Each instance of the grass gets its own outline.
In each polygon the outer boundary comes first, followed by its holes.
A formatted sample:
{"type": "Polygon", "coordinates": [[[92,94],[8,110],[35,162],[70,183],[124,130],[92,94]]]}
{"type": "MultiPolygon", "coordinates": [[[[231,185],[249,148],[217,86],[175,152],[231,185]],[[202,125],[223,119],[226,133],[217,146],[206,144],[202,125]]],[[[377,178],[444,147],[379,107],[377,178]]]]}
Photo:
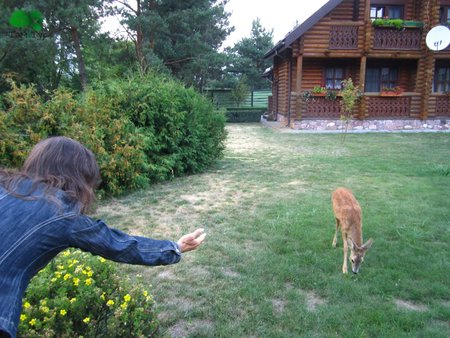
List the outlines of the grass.
{"type": "Polygon", "coordinates": [[[181,235],[198,227],[204,227],[209,236],[200,250],[185,254],[180,264],[164,267],[120,266],[126,273],[143,275],[150,285],[157,302],[163,335],[173,337],[447,337],[450,333],[450,258],[450,175],[450,133],[402,134],[398,133],[348,134],[343,144],[341,134],[311,134],[285,133],[266,128],[258,124],[228,125],[229,135],[224,159],[207,173],[180,178],[118,199],[106,201],[98,207],[97,215],[113,226],[139,235],[176,239],[181,235]],[[374,242],[358,275],[343,275],[341,270],[343,256],[340,236],[337,249],[331,247],[334,229],[330,192],[339,186],[345,186],[353,191],[363,210],[364,240],[372,237],[374,242]]]}

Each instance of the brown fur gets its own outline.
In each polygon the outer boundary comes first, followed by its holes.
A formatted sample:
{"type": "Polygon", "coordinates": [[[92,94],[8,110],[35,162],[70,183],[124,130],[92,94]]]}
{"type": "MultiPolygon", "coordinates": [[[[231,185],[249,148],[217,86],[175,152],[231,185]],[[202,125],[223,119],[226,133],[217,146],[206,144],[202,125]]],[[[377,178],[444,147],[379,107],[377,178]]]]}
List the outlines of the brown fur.
{"type": "Polygon", "coordinates": [[[340,226],[343,241],[344,253],[344,260],[342,268],[343,273],[348,273],[347,264],[348,249],[350,246],[351,254],[352,270],[354,273],[358,273],[361,264],[368,249],[372,246],[373,241],[371,238],[363,245],[362,230],[362,213],[360,205],[350,190],[343,188],[337,188],[332,194],[332,202],[333,210],[336,221],[336,229],[332,245],[336,248],[338,231],[340,226]]]}

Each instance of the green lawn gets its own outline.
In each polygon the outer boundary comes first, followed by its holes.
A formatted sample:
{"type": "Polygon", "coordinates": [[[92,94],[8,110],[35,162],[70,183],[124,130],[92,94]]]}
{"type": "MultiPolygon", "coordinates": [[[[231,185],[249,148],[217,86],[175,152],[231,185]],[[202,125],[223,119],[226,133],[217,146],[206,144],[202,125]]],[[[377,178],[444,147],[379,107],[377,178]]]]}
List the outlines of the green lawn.
{"type": "Polygon", "coordinates": [[[186,254],[178,265],[166,267],[150,267],[120,266],[126,273],[142,275],[148,283],[158,304],[163,335],[175,337],[450,337],[450,133],[394,133],[348,134],[343,144],[341,134],[312,134],[284,133],[255,124],[228,125],[229,135],[224,159],[207,173],[180,178],[122,198],[103,202],[96,214],[113,226],[140,235],[176,239],[182,234],[202,226],[208,234],[206,242],[198,251],[186,254]],[[345,186],[353,191],[363,210],[363,236],[374,240],[358,275],[343,275],[341,269],[343,256],[341,236],[336,249],[331,246],[335,226],[331,206],[331,193],[337,186],[345,186]]]}

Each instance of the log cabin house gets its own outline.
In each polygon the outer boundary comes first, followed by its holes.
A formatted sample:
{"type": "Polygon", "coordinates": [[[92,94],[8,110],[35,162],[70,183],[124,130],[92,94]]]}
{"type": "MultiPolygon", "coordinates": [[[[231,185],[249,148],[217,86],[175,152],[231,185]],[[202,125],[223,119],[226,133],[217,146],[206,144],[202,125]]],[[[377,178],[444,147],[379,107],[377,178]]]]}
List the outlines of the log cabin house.
{"type": "Polygon", "coordinates": [[[344,79],[351,78],[363,93],[352,115],[356,121],[385,120],[419,121],[437,121],[448,130],[450,117],[450,47],[441,51],[431,51],[426,45],[426,36],[429,30],[438,25],[450,25],[450,0],[330,0],[304,22],[293,29],[263,57],[273,61],[271,69],[265,74],[272,83],[272,95],[269,99],[269,111],[275,119],[293,128],[303,129],[305,120],[339,120],[342,110],[339,94],[344,79]],[[329,97],[313,96],[310,100],[305,99],[306,94],[310,95],[314,87],[323,87],[336,94],[329,97]],[[383,90],[395,87],[401,90],[394,96],[387,96],[383,90]],[[389,26],[397,22],[397,27],[389,26]]]}

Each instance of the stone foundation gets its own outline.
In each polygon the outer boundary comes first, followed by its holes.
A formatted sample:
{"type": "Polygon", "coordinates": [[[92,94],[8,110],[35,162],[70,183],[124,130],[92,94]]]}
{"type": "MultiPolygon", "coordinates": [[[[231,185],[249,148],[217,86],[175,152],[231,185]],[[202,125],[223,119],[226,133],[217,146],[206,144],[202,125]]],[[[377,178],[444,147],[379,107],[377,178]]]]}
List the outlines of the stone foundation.
{"type": "MultiPolygon", "coordinates": [[[[429,131],[450,131],[450,118],[444,118],[442,119],[430,119],[426,120],[408,119],[382,120],[352,120],[348,125],[348,131],[429,131]]],[[[301,120],[291,123],[291,128],[297,130],[331,131],[341,131],[345,129],[345,123],[340,120],[312,120],[301,120]]],[[[287,125],[287,120],[282,116],[278,114],[278,122],[287,125]]]]}

